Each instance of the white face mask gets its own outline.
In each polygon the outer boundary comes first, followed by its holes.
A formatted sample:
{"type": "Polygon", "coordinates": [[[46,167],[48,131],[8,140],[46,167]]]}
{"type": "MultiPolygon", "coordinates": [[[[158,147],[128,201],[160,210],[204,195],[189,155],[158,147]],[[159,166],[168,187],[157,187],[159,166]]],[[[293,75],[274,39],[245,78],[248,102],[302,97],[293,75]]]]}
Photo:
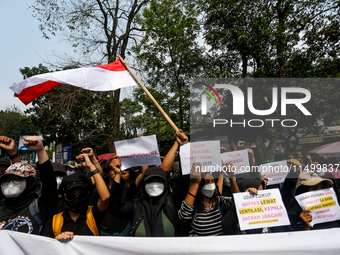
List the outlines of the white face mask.
{"type": "Polygon", "coordinates": [[[214,192],[216,187],[214,183],[210,184],[208,184],[204,186],[203,187],[201,190],[201,192],[204,196],[209,197],[209,198],[213,196],[214,192]]]}
{"type": "Polygon", "coordinates": [[[162,183],[157,182],[153,182],[146,185],[145,184],[145,189],[147,193],[150,197],[154,197],[158,196],[162,194],[164,190],[164,184],[162,183]]]}
{"type": "Polygon", "coordinates": [[[75,173],[75,172],[71,170],[67,170],[66,172],[67,176],[69,176],[75,173]]]}
{"type": "Polygon", "coordinates": [[[63,179],[63,177],[56,177],[57,187],[58,190],[63,179]]]}
{"type": "Polygon", "coordinates": [[[6,198],[12,198],[17,197],[25,190],[26,186],[26,181],[24,180],[25,181],[21,181],[20,184],[14,184],[13,181],[11,181],[7,184],[5,185],[1,184],[1,190],[3,194],[6,198]]]}

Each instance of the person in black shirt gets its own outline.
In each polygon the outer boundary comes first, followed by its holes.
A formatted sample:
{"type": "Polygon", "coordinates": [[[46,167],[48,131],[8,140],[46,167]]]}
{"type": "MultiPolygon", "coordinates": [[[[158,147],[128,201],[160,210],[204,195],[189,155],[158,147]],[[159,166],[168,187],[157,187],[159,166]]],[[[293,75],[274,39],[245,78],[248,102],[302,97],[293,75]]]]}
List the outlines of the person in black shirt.
{"type": "Polygon", "coordinates": [[[36,171],[32,166],[22,164],[18,155],[15,151],[13,139],[2,136],[0,138],[0,147],[6,150],[12,160],[13,165],[6,169],[5,173],[0,178],[1,190],[0,195],[5,197],[4,205],[0,208],[0,230],[9,230],[32,234],[39,234],[41,227],[54,213],[57,202],[57,192],[56,181],[53,172],[53,168],[40,138],[35,136],[25,138],[24,145],[31,150],[37,152],[38,160],[37,166],[39,170],[42,183],[41,197],[36,194],[36,171]]]}
{"type": "Polygon", "coordinates": [[[59,192],[62,196],[66,208],[61,213],[54,215],[53,219],[49,221],[43,231],[43,235],[45,236],[54,238],[62,242],[66,242],[72,240],[75,235],[99,235],[101,223],[109,203],[110,194],[97,168],[92,163],[87,154],[82,154],[76,158],[81,162],[84,167],[88,167],[94,180],[99,197],[98,201],[92,202],[90,200],[90,195],[93,187],[91,178],[83,174],[77,173],[64,178],[59,188],[59,192]]]}

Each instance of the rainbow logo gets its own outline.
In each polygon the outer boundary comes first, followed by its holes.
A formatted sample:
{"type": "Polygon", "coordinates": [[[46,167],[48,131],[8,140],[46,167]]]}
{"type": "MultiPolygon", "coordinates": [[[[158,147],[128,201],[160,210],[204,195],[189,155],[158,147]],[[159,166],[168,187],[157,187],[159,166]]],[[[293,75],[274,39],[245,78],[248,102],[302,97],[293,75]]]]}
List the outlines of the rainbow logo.
{"type": "MultiPolygon", "coordinates": [[[[222,106],[222,102],[219,95],[215,89],[209,85],[201,82],[199,83],[205,86],[211,90],[217,97],[219,101],[221,106],[222,106]]],[[[206,89],[202,88],[198,88],[204,91],[211,97],[215,104],[216,107],[217,105],[217,103],[211,92],[210,92],[206,89]]]]}
{"type": "MultiPolygon", "coordinates": [[[[206,115],[207,113],[207,103],[206,94],[202,94],[201,97],[201,113],[202,115],[206,115]]],[[[216,90],[214,88],[207,84],[200,82],[200,83],[209,89],[215,94],[219,101],[221,106],[223,105],[220,97],[216,90]]],[[[198,88],[204,91],[211,97],[215,104],[216,107],[217,105],[217,103],[212,93],[211,92],[204,88],[198,88]]]]}

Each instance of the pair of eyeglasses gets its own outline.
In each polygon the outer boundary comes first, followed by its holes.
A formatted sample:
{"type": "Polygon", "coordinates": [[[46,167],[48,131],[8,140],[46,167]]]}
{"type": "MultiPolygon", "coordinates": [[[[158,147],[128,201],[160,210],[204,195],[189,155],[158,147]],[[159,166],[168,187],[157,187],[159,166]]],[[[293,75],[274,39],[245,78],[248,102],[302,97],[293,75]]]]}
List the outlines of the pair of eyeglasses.
{"type": "Polygon", "coordinates": [[[65,200],[70,201],[72,201],[76,199],[77,196],[80,200],[86,200],[88,198],[88,194],[90,193],[87,192],[81,192],[77,194],[73,193],[68,193],[64,194],[65,198],[65,200]]]}
{"type": "Polygon", "coordinates": [[[8,185],[10,182],[14,182],[12,183],[18,185],[24,180],[26,180],[22,177],[16,176],[12,176],[14,177],[11,177],[3,181],[1,184],[4,186],[8,185]]]}

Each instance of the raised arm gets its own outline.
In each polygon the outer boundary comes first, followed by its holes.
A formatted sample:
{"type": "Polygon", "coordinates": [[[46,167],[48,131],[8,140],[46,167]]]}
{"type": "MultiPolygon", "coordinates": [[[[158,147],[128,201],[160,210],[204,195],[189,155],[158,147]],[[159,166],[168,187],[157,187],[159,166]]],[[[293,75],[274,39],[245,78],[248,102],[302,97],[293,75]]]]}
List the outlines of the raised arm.
{"type": "MultiPolygon", "coordinates": [[[[54,174],[53,168],[45,149],[43,144],[40,138],[36,136],[31,136],[24,139],[25,140],[24,145],[29,149],[37,153],[38,161],[37,167],[38,167],[42,185],[41,195],[38,203],[40,209],[43,209],[46,213],[47,218],[52,217],[55,211],[58,201],[58,194],[56,180],[54,174]]],[[[45,219],[42,217],[44,221],[45,219]]]]}
{"type": "Polygon", "coordinates": [[[99,161],[95,155],[92,148],[88,147],[87,148],[83,148],[81,151],[81,154],[87,154],[93,165],[99,170],[101,176],[102,175],[103,177],[103,170],[99,162],[99,161]]]}
{"type": "Polygon", "coordinates": [[[107,209],[109,204],[110,194],[104,181],[102,177],[99,173],[99,171],[92,163],[88,155],[86,154],[82,154],[76,157],[79,162],[85,167],[89,168],[91,172],[91,176],[95,179],[95,184],[99,197],[97,204],[98,209],[102,212],[106,210],[107,209]]]}
{"type": "Polygon", "coordinates": [[[192,206],[194,205],[195,199],[198,191],[199,185],[201,181],[201,175],[200,170],[202,165],[200,164],[202,163],[197,163],[195,162],[192,167],[190,175],[191,180],[190,178],[191,185],[187,194],[184,201],[185,201],[187,205],[192,206]]]}
{"type": "Polygon", "coordinates": [[[232,194],[233,193],[240,193],[239,187],[238,186],[234,178],[235,167],[230,163],[226,163],[222,165],[225,166],[227,176],[228,176],[230,184],[232,194]]]}
{"type": "Polygon", "coordinates": [[[18,154],[16,149],[15,148],[15,143],[13,139],[5,136],[0,136],[0,148],[6,150],[12,162],[12,164],[21,162],[21,161],[18,154]]]}

